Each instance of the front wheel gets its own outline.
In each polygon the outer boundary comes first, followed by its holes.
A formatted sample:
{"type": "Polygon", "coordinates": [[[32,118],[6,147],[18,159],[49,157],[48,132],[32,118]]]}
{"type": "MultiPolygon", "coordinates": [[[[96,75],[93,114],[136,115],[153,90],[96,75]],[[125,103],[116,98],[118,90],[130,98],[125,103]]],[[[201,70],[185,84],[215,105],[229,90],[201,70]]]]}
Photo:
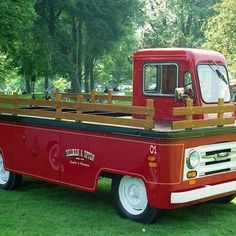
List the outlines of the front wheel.
{"type": "Polygon", "coordinates": [[[223,197],[213,200],[214,203],[225,204],[230,203],[236,196],[236,194],[231,194],[233,195],[230,195],[223,197]]]}
{"type": "Polygon", "coordinates": [[[22,180],[22,176],[20,175],[15,174],[6,170],[4,166],[3,159],[3,157],[1,153],[0,154],[0,188],[2,189],[9,190],[13,190],[19,188],[22,180]]]}
{"type": "Polygon", "coordinates": [[[146,188],[144,183],[141,179],[127,176],[115,176],[112,181],[112,190],[114,203],[118,213],[121,217],[130,219],[131,220],[143,223],[151,223],[155,220],[158,215],[158,210],[151,207],[148,203],[146,188]]]}

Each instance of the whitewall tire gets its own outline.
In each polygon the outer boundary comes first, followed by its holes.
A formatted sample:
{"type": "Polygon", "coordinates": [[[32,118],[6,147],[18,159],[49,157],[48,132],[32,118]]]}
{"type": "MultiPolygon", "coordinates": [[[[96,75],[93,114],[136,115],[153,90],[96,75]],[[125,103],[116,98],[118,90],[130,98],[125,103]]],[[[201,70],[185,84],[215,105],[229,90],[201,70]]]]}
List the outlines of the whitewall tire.
{"type": "Polygon", "coordinates": [[[149,206],[145,185],[142,179],[128,176],[116,176],[113,178],[112,185],[113,199],[118,214],[123,217],[132,220],[143,223],[149,223],[153,222],[156,218],[158,214],[158,210],[149,206]]]}
{"type": "Polygon", "coordinates": [[[22,180],[22,176],[8,171],[5,168],[4,163],[4,159],[2,154],[0,152],[0,188],[7,190],[13,190],[19,188],[22,180]]]}

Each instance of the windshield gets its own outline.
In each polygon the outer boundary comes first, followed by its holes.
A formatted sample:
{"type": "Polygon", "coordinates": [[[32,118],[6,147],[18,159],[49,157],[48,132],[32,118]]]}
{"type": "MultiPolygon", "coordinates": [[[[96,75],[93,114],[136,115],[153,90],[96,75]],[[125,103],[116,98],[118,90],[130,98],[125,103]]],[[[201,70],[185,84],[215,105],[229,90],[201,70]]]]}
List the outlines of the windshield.
{"type": "Polygon", "coordinates": [[[230,102],[231,98],[230,93],[228,82],[228,77],[226,69],[223,65],[215,65],[213,64],[209,65],[203,64],[205,65],[199,65],[198,68],[198,75],[199,79],[202,98],[205,103],[216,103],[218,102],[218,98],[224,98],[225,102],[230,102]],[[222,77],[222,74],[225,78],[225,82],[219,75],[219,71],[222,77]]]}

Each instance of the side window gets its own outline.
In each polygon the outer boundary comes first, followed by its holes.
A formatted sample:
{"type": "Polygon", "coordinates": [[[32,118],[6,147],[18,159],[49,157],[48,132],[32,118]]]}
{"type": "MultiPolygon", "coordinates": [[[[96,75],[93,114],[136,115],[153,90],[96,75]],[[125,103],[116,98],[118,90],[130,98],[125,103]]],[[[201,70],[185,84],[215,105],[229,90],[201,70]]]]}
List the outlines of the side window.
{"type": "Polygon", "coordinates": [[[143,89],[144,94],[151,95],[174,95],[175,91],[175,88],[179,86],[177,86],[178,76],[178,72],[177,74],[178,69],[177,64],[171,63],[149,63],[151,64],[146,64],[144,65],[143,74],[143,89]]]}
{"type": "Polygon", "coordinates": [[[184,73],[184,92],[187,96],[188,95],[189,98],[194,99],[194,90],[193,85],[192,76],[191,72],[188,71],[184,73]]]}

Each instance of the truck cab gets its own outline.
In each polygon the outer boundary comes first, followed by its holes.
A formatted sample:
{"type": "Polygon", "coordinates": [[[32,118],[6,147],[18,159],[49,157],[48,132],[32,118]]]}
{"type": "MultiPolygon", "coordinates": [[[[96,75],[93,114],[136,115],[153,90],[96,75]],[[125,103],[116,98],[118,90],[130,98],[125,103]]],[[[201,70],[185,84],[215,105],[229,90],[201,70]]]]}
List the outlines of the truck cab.
{"type": "MultiPolygon", "coordinates": [[[[172,122],[170,121],[181,119],[172,115],[172,111],[173,107],[180,107],[185,106],[185,99],[189,98],[193,99],[194,106],[210,106],[218,103],[218,98],[224,98],[224,103],[230,103],[231,99],[228,74],[226,66],[226,61],[223,55],[215,51],[195,49],[154,49],[140,50],[134,54],[133,87],[133,105],[145,106],[147,99],[153,99],[156,110],[154,117],[155,121],[172,122]],[[176,97],[176,91],[178,96],[179,91],[183,91],[181,95],[176,97]]],[[[206,114],[200,118],[208,119],[215,118],[213,114],[206,114]]],[[[234,117],[234,113],[227,113],[226,117],[234,117]]]]}

